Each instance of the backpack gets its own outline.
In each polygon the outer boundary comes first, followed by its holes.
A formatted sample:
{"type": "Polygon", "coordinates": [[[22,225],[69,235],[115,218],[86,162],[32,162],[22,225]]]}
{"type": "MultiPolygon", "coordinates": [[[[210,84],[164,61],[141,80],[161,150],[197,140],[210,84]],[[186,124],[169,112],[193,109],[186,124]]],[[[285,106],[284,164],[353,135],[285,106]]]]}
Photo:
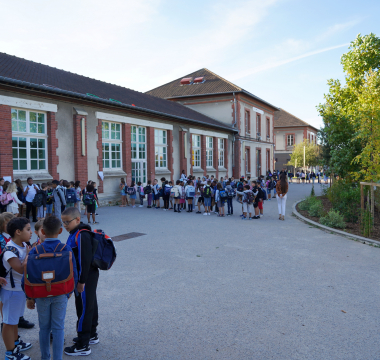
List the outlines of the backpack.
{"type": "Polygon", "coordinates": [[[171,189],[173,188],[165,186],[163,190],[163,194],[166,195],[170,195],[171,193],[171,189]]]}
{"type": "Polygon", "coordinates": [[[84,194],[83,203],[85,205],[91,205],[95,204],[95,195],[91,192],[87,192],[84,194]]]}
{"type": "Polygon", "coordinates": [[[0,255],[0,277],[4,278],[5,279],[9,272],[10,276],[10,280],[11,286],[12,288],[16,288],[15,287],[14,281],[12,273],[12,268],[9,268],[11,269],[7,271],[3,264],[3,258],[4,254],[6,251],[10,251],[13,252],[19,259],[19,254],[18,249],[12,246],[5,246],[1,254],[0,255]]]}
{"type": "Polygon", "coordinates": [[[173,186],[175,187],[172,187],[170,191],[170,195],[173,197],[178,197],[179,195],[179,191],[177,186],[173,186]]]}
{"type": "Polygon", "coordinates": [[[225,190],[220,190],[219,193],[220,198],[223,202],[224,201],[228,198],[228,196],[225,190]]]}
{"type": "Polygon", "coordinates": [[[228,188],[227,191],[228,198],[233,198],[235,195],[235,190],[231,187],[232,188],[228,188]]]}
{"type": "Polygon", "coordinates": [[[205,198],[210,198],[212,193],[211,187],[210,186],[206,186],[204,187],[203,196],[205,198]]]}
{"type": "Polygon", "coordinates": [[[268,199],[267,196],[267,192],[263,190],[263,200],[267,200],[268,199]]]}
{"type": "Polygon", "coordinates": [[[46,203],[49,205],[53,203],[53,198],[49,198],[51,199],[48,198],[53,194],[53,191],[52,190],[48,190],[47,193],[47,199],[46,203]]]}
{"type": "Polygon", "coordinates": [[[136,194],[136,190],[135,187],[127,187],[127,194],[131,196],[131,195],[135,195],[136,194]]]}
{"type": "Polygon", "coordinates": [[[58,244],[53,252],[46,253],[43,244],[36,246],[36,254],[28,255],[24,269],[24,275],[23,279],[25,295],[29,298],[44,298],[54,296],[58,296],[73,293],[75,286],[75,282],[73,268],[73,255],[72,251],[61,252],[66,246],[66,244],[58,244]]]}
{"type": "Polygon", "coordinates": [[[147,185],[144,189],[144,194],[151,194],[152,193],[152,189],[151,186],[147,185]]]}
{"type": "Polygon", "coordinates": [[[241,182],[240,181],[237,185],[237,191],[242,192],[244,191],[243,183],[241,182]]]}
{"type": "Polygon", "coordinates": [[[71,203],[75,203],[77,202],[77,198],[76,191],[73,189],[67,189],[66,196],[66,203],[71,204],[71,203]]]}
{"type": "Polygon", "coordinates": [[[252,204],[254,201],[254,196],[253,192],[249,191],[250,192],[246,192],[245,195],[246,195],[245,198],[244,202],[246,202],[248,204],[252,204]]]}
{"type": "Polygon", "coordinates": [[[37,208],[41,207],[43,204],[43,197],[44,199],[42,192],[38,191],[34,198],[33,199],[32,204],[37,208]]]}
{"type": "Polygon", "coordinates": [[[13,198],[11,194],[9,193],[5,193],[1,195],[0,200],[1,204],[4,205],[8,205],[12,203],[13,202],[13,198]]]}
{"type": "Polygon", "coordinates": [[[115,261],[117,256],[115,247],[113,242],[111,238],[105,234],[102,230],[99,229],[91,231],[83,229],[78,231],[76,235],[76,243],[78,242],[77,239],[79,235],[82,231],[87,231],[91,233],[94,239],[97,243],[96,251],[95,251],[92,262],[92,266],[93,266],[101,270],[109,270],[112,266],[115,261]]]}

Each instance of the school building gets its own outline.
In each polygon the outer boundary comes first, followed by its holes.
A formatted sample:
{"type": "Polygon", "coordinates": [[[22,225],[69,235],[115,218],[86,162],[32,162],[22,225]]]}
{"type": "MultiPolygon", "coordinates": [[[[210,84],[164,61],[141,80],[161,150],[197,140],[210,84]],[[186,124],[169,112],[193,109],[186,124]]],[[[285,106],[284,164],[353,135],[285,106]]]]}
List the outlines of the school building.
{"type": "MultiPolygon", "coordinates": [[[[276,141],[275,148],[275,170],[281,170],[286,167],[290,172],[295,168],[286,165],[289,161],[295,145],[301,143],[306,139],[310,142],[317,144],[317,136],[318,130],[314,127],[290,113],[280,108],[275,114],[274,123],[275,137],[276,141]]],[[[302,164],[298,165],[302,167],[302,164]]]]}
{"type": "MultiPolygon", "coordinates": [[[[203,68],[147,92],[148,94],[178,103],[205,115],[237,130],[237,134],[232,138],[232,173],[235,178],[242,176],[256,178],[261,175],[265,175],[267,170],[274,170],[274,145],[275,141],[274,128],[274,114],[278,108],[266,101],[256,96],[207,69],[203,68]]],[[[206,142],[206,153],[211,144],[206,142]]],[[[211,160],[206,165],[211,165],[211,160]]]]}
{"type": "MultiPolygon", "coordinates": [[[[224,80],[225,86],[223,93],[204,94],[198,98],[190,96],[169,100],[153,94],[139,92],[6,54],[0,52],[0,176],[24,181],[30,176],[38,183],[55,179],[80,180],[82,189],[89,179],[97,182],[99,195],[105,199],[119,194],[118,186],[120,177],[126,177],[128,182],[132,180],[144,183],[155,178],[179,179],[181,171],[198,176],[209,174],[218,177],[248,175],[255,177],[273,166],[273,147],[274,143],[273,122],[275,107],[224,80]]],[[[177,81],[180,89],[205,87],[205,92],[210,92],[210,85],[221,78],[208,71],[201,71],[203,80],[195,83],[195,77],[187,84],[183,84],[182,78],[177,81]]]]}

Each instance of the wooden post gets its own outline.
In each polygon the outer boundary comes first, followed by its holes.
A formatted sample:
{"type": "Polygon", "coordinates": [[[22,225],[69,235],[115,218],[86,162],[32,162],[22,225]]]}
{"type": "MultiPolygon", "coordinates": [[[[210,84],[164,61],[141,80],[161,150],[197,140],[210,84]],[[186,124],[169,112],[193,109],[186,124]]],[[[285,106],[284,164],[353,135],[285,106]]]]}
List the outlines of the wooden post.
{"type": "Polygon", "coordinates": [[[361,208],[363,212],[364,209],[364,193],[363,186],[365,186],[361,183],[360,182],[360,186],[361,200],[361,208]]]}
{"type": "Polygon", "coordinates": [[[372,222],[372,226],[374,226],[374,219],[375,215],[374,208],[374,186],[372,183],[370,187],[371,189],[371,206],[372,222]]]}

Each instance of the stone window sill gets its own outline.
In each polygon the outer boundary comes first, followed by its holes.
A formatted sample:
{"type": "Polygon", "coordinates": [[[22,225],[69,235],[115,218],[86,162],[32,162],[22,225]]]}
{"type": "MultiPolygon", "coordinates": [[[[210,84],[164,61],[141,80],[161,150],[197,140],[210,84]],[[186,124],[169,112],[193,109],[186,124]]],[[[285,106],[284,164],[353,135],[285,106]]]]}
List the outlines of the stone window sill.
{"type": "Polygon", "coordinates": [[[127,174],[121,169],[117,169],[111,170],[113,169],[106,169],[108,170],[103,170],[104,177],[125,177],[127,174]]]}
{"type": "Polygon", "coordinates": [[[39,180],[53,180],[53,177],[47,172],[32,172],[34,171],[28,172],[20,172],[14,171],[13,176],[13,180],[16,179],[20,179],[21,181],[25,181],[30,177],[34,180],[38,181],[39,180]]]}

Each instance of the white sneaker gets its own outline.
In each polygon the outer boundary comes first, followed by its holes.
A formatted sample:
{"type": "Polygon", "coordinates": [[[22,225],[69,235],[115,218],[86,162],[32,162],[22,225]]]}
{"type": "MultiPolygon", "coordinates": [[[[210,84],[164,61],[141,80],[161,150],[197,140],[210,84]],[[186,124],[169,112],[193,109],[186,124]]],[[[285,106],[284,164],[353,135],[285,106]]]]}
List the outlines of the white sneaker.
{"type": "Polygon", "coordinates": [[[209,217],[211,214],[212,213],[208,213],[209,217]]]}
{"type": "Polygon", "coordinates": [[[209,214],[206,212],[204,212],[203,215],[207,216],[209,214]]]}
{"type": "Polygon", "coordinates": [[[265,214],[260,214],[260,217],[263,217],[264,215],[265,214]]]}
{"type": "Polygon", "coordinates": [[[143,205],[139,205],[139,207],[143,207],[143,205]]]}
{"type": "Polygon", "coordinates": [[[133,205],[132,208],[135,208],[137,206],[133,205]]]}

